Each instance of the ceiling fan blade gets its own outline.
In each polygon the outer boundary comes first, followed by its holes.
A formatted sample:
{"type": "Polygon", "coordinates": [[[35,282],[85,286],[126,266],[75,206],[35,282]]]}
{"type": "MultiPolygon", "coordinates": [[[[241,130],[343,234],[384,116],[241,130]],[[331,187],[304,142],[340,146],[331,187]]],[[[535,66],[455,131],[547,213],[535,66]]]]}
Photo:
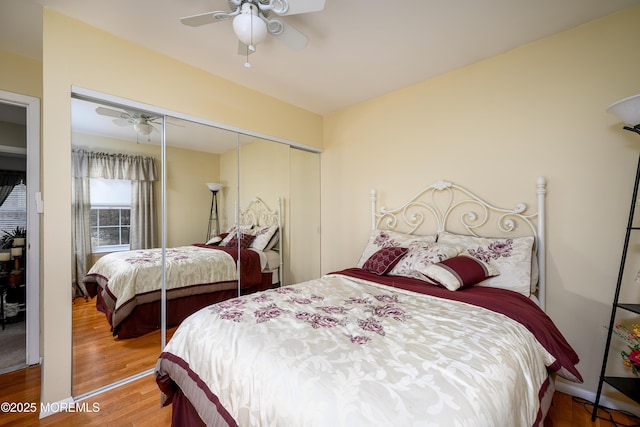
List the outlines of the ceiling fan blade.
{"type": "MultiPolygon", "coordinates": [[[[147,117],[147,122],[161,127],[162,125],[162,117],[147,117]]],[[[184,125],[174,122],[168,119],[166,121],[166,125],[170,125],[178,127],[185,127],[184,125]]],[[[155,126],[154,129],[158,130],[155,126]]]]}
{"type": "Polygon", "coordinates": [[[132,125],[132,124],[129,119],[123,118],[118,118],[113,120],[113,124],[114,122],[115,124],[123,127],[132,125]]]}
{"type": "Polygon", "coordinates": [[[180,18],[182,24],[195,27],[228,20],[236,13],[229,13],[221,11],[216,11],[180,18]]]}
{"type": "Polygon", "coordinates": [[[320,11],[324,9],[325,5],[325,0],[273,0],[271,10],[276,14],[282,16],[300,14],[320,11]]]}
{"type": "Polygon", "coordinates": [[[98,114],[106,116],[120,118],[124,118],[129,117],[129,114],[122,111],[112,109],[104,107],[97,107],[95,111],[98,114]]]}
{"type": "Polygon", "coordinates": [[[282,30],[271,34],[290,48],[297,51],[304,49],[308,43],[308,37],[304,34],[290,25],[282,21],[276,20],[271,20],[271,22],[278,21],[282,28],[282,30]]]}

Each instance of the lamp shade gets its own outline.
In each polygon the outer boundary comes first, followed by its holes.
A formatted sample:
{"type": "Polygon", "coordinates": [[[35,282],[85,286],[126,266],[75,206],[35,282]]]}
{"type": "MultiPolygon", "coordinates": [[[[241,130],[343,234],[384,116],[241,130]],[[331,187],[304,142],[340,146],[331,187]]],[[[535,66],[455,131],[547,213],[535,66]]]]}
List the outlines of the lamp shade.
{"type": "Polygon", "coordinates": [[[241,42],[248,46],[253,46],[265,40],[267,33],[267,27],[265,22],[261,18],[257,16],[257,7],[249,2],[242,5],[242,12],[233,19],[233,28],[236,35],[241,42]]]}
{"type": "Polygon", "coordinates": [[[640,124],[640,94],[639,94],[621,100],[614,103],[609,106],[606,111],[619,117],[622,121],[631,126],[635,126],[640,124]]]}
{"type": "Polygon", "coordinates": [[[221,183],[206,183],[206,184],[210,191],[216,191],[216,192],[222,189],[223,188],[223,184],[221,183]]]}

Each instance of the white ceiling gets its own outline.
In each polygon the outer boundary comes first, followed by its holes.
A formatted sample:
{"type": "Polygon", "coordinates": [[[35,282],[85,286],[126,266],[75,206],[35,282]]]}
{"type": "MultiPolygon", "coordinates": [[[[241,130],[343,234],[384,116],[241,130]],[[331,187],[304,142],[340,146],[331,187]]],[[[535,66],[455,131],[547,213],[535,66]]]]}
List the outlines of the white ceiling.
{"type": "Polygon", "coordinates": [[[324,11],[284,17],[286,22],[309,36],[309,45],[303,51],[291,51],[276,39],[268,37],[251,57],[252,68],[244,68],[244,57],[237,55],[237,42],[229,21],[194,28],[181,25],[180,17],[216,10],[229,11],[226,0],[0,0],[0,48],[34,58],[42,58],[41,5],[70,16],[144,46],[261,92],[319,114],[326,114],[518,47],[551,34],[571,28],[638,3],[640,0],[418,0],[392,1],[368,0],[326,0],[324,11]]]}

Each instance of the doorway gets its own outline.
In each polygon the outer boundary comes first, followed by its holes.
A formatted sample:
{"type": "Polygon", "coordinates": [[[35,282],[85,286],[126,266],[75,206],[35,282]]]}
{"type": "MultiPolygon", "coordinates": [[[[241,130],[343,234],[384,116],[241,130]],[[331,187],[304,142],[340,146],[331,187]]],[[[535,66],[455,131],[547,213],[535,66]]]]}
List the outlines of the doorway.
{"type": "Polygon", "coordinates": [[[40,220],[39,215],[42,211],[40,192],[40,101],[36,98],[0,90],[0,373],[7,372],[40,363],[39,345],[40,289],[39,271],[40,257],[40,220]]]}

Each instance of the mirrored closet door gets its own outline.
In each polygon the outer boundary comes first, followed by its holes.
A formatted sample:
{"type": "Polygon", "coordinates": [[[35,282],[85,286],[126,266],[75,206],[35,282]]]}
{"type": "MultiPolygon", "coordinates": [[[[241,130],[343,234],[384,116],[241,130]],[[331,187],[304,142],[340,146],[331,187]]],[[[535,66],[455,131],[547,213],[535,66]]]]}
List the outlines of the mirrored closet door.
{"type": "MultiPolygon", "coordinates": [[[[135,325],[127,321],[126,313],[129,307],[119,307],[117,298],[100,292],[108,275],[102,270],[91,270],[111,256],[138,249],[151,250],[160,247],[162,240],[162,178],[163,163],[162,117],[124,105],[98,103],[90,100],[73,98],[72,103],[72,279],[73,370],[72,393],[77,397],[152,368],[161,346],[161,335],[159,330],[147,334],[135,329],[135,325]],[[120,339],[118,335],[124,337],[142,335],[134,338],[120,339]]],[[[160,326],[160,312],[152,310],[144,314],[148,322],[160,326]]]]}
{"type": "Polygon", "coordinates": [[[222,127],[207,121],[141,105],[105,95],[106,99],[81,93],[72,98],[72,140],[74,212],[73,259],[73,396],[78,398],[127,379],[151,372],[164,343],[170,339],[179,321],[198,308],[245,293],[310,279],[320,275],[319,218],[320,208],[319,153],[297,149],[290,143],[222,127]],[[237,237],[238,247],[226,250],[234,261],[229,267],[231,276],[216,276],[208,281],[190,276],[199,268],[176,270],[181,280],[194,280],[179,289],[174,288],[175,265],[192,258],[192,252],[207,249],[207,243],[214,244],[219,234],[219,239],[237,237]],[[240,251],[243,226],[262,231],[273,231],[274,225],[278,232],[256,241],[260,255],[258,280],[244,289],[238,278],[244,274],[240,251]],[[141,286],[157,286],[138,292],[130,289],[131,270],[119,270],[122,264],[136,269],[136,276],[146,277],[141,286]],[[195,285],[215,285],[213,292],[194,291],[195,285]],[[159,262],[160,268],[149,273],[145,266],[159,262]],[[117,292],[124,294],[126,304],[118,305],[117,292]],[[103,291],[108,276],[109,292],[103,291]],[[158,282],[165,288],[157,291],[158,282]]]}

